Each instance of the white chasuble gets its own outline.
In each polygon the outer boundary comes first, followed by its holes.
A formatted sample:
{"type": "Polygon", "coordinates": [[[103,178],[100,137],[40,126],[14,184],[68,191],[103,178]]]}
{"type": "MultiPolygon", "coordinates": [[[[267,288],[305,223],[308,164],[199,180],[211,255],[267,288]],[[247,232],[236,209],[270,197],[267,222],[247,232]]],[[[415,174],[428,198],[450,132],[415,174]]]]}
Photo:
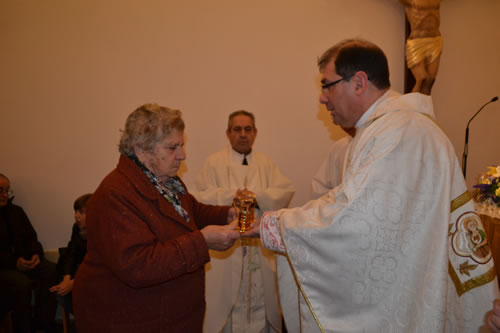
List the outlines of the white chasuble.
{"type": "MultiPolygon", "coordinates": [[[[234,246],[225,252],[210,251],[211,261],[206,267],[206,294],[207,308],[204,324],[204,332],[209,333],[220,332],[229,320],[234,332],[259,332],[267,320],[275,331],[281,332],[281,312],[278,299],[275,254],[262,246],[259,240],[248,240],[248,246],[242,246],[242,241],[237,241],[234,246]]],[[[195,190],[191,192],[202,203],[218,205],[231,205],[237,190],[246,188],[255,193],[259,209],[255,209],[258,217],[263,210],[274,210],[287,207],[294,193],[294,187],[286,177],[282,175],[277,166],[266,156],[257,152],[253,152],[247,156],[248,166],[241,165],[242,156],[228,148],[209,156],[195,182],[195,190]]]]}
{"type": "Polygon", "coordinates": [[[347,152],[343,183],[317,200],[310,201],[302,207],[272,212],[261,220],[261,237],[266,247],[284,251],[302,295],[300,304],[301,332],[364,332],[368,333],[415,332],[486,332],[485,315],[491,309],[494,299],[500,297],[489,246],[484,241],[484,229],[476,214],[453,148],[447,137],[432,120],[433,114],[431,98],[417,93],[402,95],[390,90],[370,108],[373,112],[357,132],[347,152]],[[271,233],[274,218],[278,235],[271,233]]]}

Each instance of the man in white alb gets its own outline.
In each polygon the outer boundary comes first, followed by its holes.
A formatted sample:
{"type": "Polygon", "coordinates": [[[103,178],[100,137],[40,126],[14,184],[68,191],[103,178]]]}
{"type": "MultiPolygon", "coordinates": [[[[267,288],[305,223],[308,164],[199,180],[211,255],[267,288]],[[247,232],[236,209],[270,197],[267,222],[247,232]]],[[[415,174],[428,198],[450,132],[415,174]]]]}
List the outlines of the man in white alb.
{"type": "MultiPolygon", "coordinates": [[[[271,251],[264,248],[257,239],[248,239],[244,245],[240,240],[229,250],[222,252],[210,251],[211,261],[206,268],[206,291],[207,309],[204,325],[204,332],[208,333],[249,332],[281,332],[282,321],[277,289],[275,254],[271,251]]],[[[259,217],[262,210],[274,210],[287,207],[294,193],[294,187],[267,156],[251,149],[257,134],[254,114],[243,110],[231,113],[226,133],[231,145],[223,150],[209,156],[195,181],[195,190],[192,192],[198,200],[206,204],[231,205],[238,190],[248,189],[256,194],[257,206],[256,213],[259,217]]]]}
{"type": "Polygon", "coordinates": [[[344,40],[325,52],[319,61],[322,87],[320,102],[326,105],[336,124],[346,128],[355,127],[357,132],[348,148],[342,183],[327,194],[300,207],[265,213],[260,222],[247,235],[260,234],[264,246],[287,255],[300,290],[300,322],[293,332],[481,332],[487,327],[486,314],[499,294],[495,271],[489,245],[476,239],[484,230],[467,188],[451,142],[434,121],[431,97],[418,93],[402,95],[390,89],[388,64],[384,53],[377,45],[363,40],[344,40]]]}
{"type": "Polygon", "coordinates": [[[348,146],[352,139],[355,133],[355,128],[345,129],[344,130],[349,136],[345,136],[333,143],[329,150],[327,158],[322,163],[313,177],[311,182],[312,188],[311,198],[314,199],[318,198],[330,191],[341,183],[346,151],[348,146]]]}

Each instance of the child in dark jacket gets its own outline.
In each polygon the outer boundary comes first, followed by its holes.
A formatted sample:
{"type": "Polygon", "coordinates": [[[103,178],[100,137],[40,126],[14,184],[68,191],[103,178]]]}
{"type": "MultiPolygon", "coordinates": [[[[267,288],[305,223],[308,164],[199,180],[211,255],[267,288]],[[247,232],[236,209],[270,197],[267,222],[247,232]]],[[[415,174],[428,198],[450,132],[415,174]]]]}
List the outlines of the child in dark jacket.
{"type": "Polygon", "coordinates": [[[55,292],[58,296],[59,301],[64,308],[69,313],[73,313],[72,304],[72,296],[73,280],[78,268],[83,260],[87,250],[86,226],[85,222],[86,216],[86,204],[91,195],[92,194],[85,194],[76,199],[74,203],[74,210],[75,222],[72,229],[71,239],[65,249],[61,253],[57,265],[58,273],[62,276],[62,281],[58,284],[49,289],[50,291],[55,292]]]}

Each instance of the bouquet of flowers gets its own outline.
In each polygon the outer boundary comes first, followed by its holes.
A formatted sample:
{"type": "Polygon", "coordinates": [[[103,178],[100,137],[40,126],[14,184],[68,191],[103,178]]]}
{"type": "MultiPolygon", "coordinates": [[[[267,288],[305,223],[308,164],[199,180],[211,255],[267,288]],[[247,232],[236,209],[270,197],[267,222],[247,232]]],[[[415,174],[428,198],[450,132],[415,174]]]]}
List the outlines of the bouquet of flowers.
{"type": "Polygon", "coordinates": [[[500,166],[490,166],[485,174],[481,175],[479,180],[479,184],[472,186],[478,189],[477,192],[478,200],[486,202],[487,201],[494,204],[498,207],[500,207],[500,166]]]}

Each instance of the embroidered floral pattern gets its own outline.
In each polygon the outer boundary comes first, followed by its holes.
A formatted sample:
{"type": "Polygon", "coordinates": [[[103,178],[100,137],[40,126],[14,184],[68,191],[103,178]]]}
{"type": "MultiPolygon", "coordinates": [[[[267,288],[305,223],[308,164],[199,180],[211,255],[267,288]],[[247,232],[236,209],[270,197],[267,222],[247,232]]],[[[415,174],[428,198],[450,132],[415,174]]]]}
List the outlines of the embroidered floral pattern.
{"type": "Polygon", "coordinates": [[[260,229],[261,239],[265,247],[274,251],[281,252],[285,252],[285,248],[281,238],[280,229],[279,219],[280,215],[279,212],[275,211],[273,212],[265,212],[261,219],[260,229]]]}

